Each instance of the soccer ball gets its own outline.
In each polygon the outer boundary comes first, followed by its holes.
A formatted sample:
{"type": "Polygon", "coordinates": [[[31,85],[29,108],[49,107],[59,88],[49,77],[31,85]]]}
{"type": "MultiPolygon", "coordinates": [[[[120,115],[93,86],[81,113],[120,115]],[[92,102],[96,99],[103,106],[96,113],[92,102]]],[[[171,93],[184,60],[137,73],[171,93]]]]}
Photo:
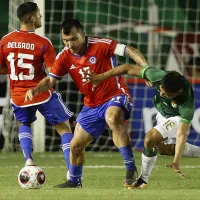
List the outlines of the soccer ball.
{"type": "Polygon", "coordinates": [[[21,169],[18,175],[18,181],[20,186],[24,189],[40,189],[44,184],[46,180],[46,177],[42,169],[38,166],[32,165],[28,165],[30,166],[26,166],[21,169]]]}

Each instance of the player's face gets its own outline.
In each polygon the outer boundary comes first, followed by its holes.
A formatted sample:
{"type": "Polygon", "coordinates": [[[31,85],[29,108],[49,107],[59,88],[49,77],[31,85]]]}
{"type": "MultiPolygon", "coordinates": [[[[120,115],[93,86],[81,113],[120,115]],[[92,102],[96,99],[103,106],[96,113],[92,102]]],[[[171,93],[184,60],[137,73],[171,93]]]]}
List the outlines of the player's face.
{"type": "Polygon", "coordinates": [[[37,11],[34,15],[34,19],[35,17],[34,24],[36,29],[41,27],[42,25],[41,20],[42,16],[40,12],[40,11],[39,7],[37,11]]]}
{"type": "Polygon", "coordinates": [[[61,32],[62,38],[65,45],[69,48],[71,52],[76,54],[81,55],[83,53],[85,44],[85,34],[84,32],[76,31],[78,30],[74,27],[73,27],[70,33],[70,34],[67,35],[63,33],[63,29],[61,32]]]}
{"type": "Polygon", "coordinates": [[[182,88],[180,91],[176,92],[167,92],[162,86],[161,84],[160,87],[160,96],[166,98],[170,99],[174,99],[176,97],[181,94],[182,88]]]}

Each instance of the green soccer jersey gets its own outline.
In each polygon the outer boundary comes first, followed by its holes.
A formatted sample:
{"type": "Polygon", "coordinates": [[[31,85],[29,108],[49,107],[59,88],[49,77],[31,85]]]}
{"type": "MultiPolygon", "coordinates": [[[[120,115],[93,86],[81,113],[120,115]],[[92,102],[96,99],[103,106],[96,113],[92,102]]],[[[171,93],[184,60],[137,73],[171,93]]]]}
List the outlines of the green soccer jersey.
{"type": "Polygon", "coordinates": [[[143,67],[141,71],[140,72],[140,76],[141,78],[149,80],[152,84],[156,92],[156,94],[153,100],[154,105],[159,112],[166,118],[177,116],[181,116],[181,121],[188,124],[191,123],[194,113],[194,96],[192,87],[188,81],[189,80],[185,79],[185,83],[184,92],[182,96],[183,100],[183,103],[179,105],[175,104],[172,99],[160,97],[160,83],[164,75],[168,73],[169,72],[165,71],[151,67],[143,67]]]}

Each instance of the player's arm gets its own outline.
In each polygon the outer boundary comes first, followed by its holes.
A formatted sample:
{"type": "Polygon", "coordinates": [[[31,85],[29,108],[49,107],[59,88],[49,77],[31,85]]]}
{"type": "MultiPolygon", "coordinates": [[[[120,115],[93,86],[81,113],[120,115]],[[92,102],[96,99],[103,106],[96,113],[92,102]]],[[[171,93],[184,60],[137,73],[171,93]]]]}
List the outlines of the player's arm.
{"type": "Polygon", "coordinates": [[[50,76],[48,76],[46,77],[39,82],[37,86],[27,91],[25,97],[25,101],[29,100],[28,99],[32,100],[34,96],[35,96],[40,93],[47,91],[52,88],[55,84],[57,79],[50,76]]]}
{"type": "Polygon", "coordinates": [[[138,65],[128,64],[122,64],[108,71],[101,74],[88,73],[86,72],[83,74],[87,75],[86,78],[88,81],[85,83],[87,84],[91,83],[95,85],[97,85],[101,82],[109,78],[126,74],[132,76],[139,76],[141,71],[142,67],[138,65]]]}
{"type": "Polygon", "coordinates": [[[7,66],[1,66],[0,64],[0,75],[7,75],[8,74],[8,70],[7,66]]]}
{"type": "Polygon", "coordinates": [[[177,130],[177,137],[175,149],[175,153],[173,162],[170,166],[175,172],[179,173],[179,175],[183,176],[183,175],[180,171],[179,169],[180,161],[181,158],[184,150],[185,145],[187,138],[187,134],[190,128],[190,124],[187,124],[183,122],[180,122],[177,130]]]}
{"type": "Polygon", "coordinates": [[[125,56],[127,56],[134,60],[135,62],[141,66],[144,66],[148,64],[147,60],[145,58],[141,52],[137,49],[128,45],[127,44],[125,51],[125,56]]]}

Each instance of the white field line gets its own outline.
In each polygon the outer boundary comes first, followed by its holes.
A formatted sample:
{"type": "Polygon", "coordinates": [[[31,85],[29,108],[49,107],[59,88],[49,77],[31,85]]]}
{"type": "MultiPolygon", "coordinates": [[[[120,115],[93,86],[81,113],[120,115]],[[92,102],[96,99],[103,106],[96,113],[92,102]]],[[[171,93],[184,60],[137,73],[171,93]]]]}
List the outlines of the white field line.
{"type": "MultiPolygon", "coordinates": [[[[57,155],[52,154],[46,155],[48,154],[43,154],[37,155],[37,157],[42,158],[64,158],[63,154],[62,153],[60,154],[55,154],[57,155]]],[[[104,154],[90,154],[91,157],[100,158],[108,158],[115,157],[115,155],[111,154],[106,154],[108,155],[104,154]]],[[[11,159],[11,157],[15,157],[17,155],[11,154],[10,156],[4,155],[0,155],[0,159],[11,159]]]]}
{"type": "MultiPolygon", "coordinates": [[[[123,165],[85,165],[84,168],[89,169],[125,169],[125,166],[123,165]]],[[[66,168],[66,166],[65,165],[62,165],[58,166],[40,166],[41,168],[46,169],[62,168],[66,168]]],[[[191,169],[200,168],[200,165],[185,165],[180,167],[183,169],[183,168],[186,169],[191,169]]],[[[5,169],[21,168],[22,168],[22,166],[16,165],[14,166],[0,166],[0,169],[7,168],[5,169]]],[[[160,166],[156,166],[153,168],[166,167],[163,165],[158,165],[160,166]]],[[[142,166],[138,166],[138,168],[140,167],[142,166]]]]}

